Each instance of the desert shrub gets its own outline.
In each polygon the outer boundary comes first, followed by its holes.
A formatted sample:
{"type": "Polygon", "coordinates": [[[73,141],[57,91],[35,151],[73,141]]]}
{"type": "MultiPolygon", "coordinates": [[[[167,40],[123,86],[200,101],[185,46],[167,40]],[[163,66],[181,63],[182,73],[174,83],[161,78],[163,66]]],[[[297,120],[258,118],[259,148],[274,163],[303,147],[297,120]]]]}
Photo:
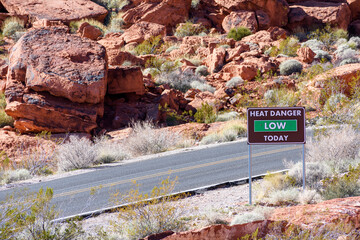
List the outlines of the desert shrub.
{"type": "Polygon", "coordinates": [[[87,168],[91,166],[96,163],[97,157],[97,150],[95,145],[91,141],[86,138],[81,138],[77,136],[73,135],[69,137],[69,141],[61,144],[57,147],[57,151],[56,156],[58,160],[58,166],[59,170],[64,171],[69,171],[75,169],[87,168]]]}
{"type": "Polygon", "coordinates": [[[261,183],[256,183],[254,186],[256,191],[256,196],[255,196],[257,201],[261,201],[264,199],[269,197],[271,193],[280,190],[286,189],[292,186],[292,184],[289,178],[285,175],[281,173],[267,173],[261,183]]]}
{"type": "Polygon", "coordinates": [[[359,182],[360,168],[358,167],[356,168],[350,167],[348,172],[345,174],[341,175],[337,175],[332,178],[326,179],[324,182],[324,189],[321,194],[326,200],[337,198],[343,198],[356,196],[360,196],[360,180],[359,182]]]}
{"type": "Polygon", "coordinates": [[[179,198],[186,196],[184,195],[178,195],[174,196],[170,195],[173,191],[177,182],[177,179],[173,180],[167,179],[163,180],[160,185],[153,188],[150,194],[144,194],[139,191],[139,185],[135,185],[135,187],[128,192],[124,194],[117,193],[113,195],[112,200],[117,205],[131,202],[132,204],[120,209],[118,217],[126,222],[121,227],[114,223],[114,230],[118,231],[119,228],[123,229],[129,239],[141,239],[149,235],[171,230],[176,231],[184,230],[185,226],[183,221],[180,220],[185,212],[185,206],[180,204],[179,198]]]}
{"type": "Polygon", "coordinates": [[[274,209],[270,207],[256,207],[256,208],[249,212],[246,212],[240,215],[234,216],[236,217],[232,220],[231,225],[242,224],[248,223],[256,221],[265,220],[269,218],[274,209]]]}
{"type": "MultiPolygon", "coordinates": [[[[201,90],[208,87],[205,86],[207,85],[205,80],[199,76],[195,74],[190,71],[186,71],[184,72],[180,70],[179,70],[168,73],[163,73],[157,78],[156,83],[159,84],[167,84],[172,88],[176,89],[185,93],[188,90],[192,88],[200,87],[202,88],[201,90]],[[195,82],[192,87],[192,82],[195,82]]],[[[210,86],[208,85],[210,90],[211,90],[210,86]]]]}
{"type": "Polygon", "coordinates": [[[207,91],[213,93],[215,92],[215,88],[206,83],[202,81],[192,81],[190,84],[191,88],[200,90],[201,91],[207,91]]]}
{"type": "Polygon", "coordinates": [[[359,151],[359,147],[360,135],[357,130],[354,129],[350,126],[345,126],[340,128],[330,129],[324,133],[318,135],[316,140],[310,139],[309,144],[307,144],[306,159],[309,162],[325,162],[337,172],[342,172],[347,170],[348,166],[344,166],[344,163],[348,164],[352,162],[353,164],[359,161],[357,156],[359,151]]]}
{"type": "MultiPolygon", "coordinates": [[[[331,167],[324,162],[308,162],[305,164],[306,178],[306,186],[318,189],[320,186],[320,181],[329,177],[332,176],[332,172],[331,167]]],[[[293,183],[298,186],[302,186],[303,180],[303,166],[302,162],[300,162],[295,164],[290,168],[288,172],[288,176],[292,178],[294,180],[293,183]]]]}
{"type": "Polygon", "coordinates": [[[159,69],[155,68],[147,68],[143,70],[143,75],[145,76],[149,74],[154,78],[155,77],[159,75],[160,75],[161,71],[159,69]]]}
{"type": "Polygon", "coordinates": [[[329,111],[333,113],[337,111],[336,110],[340,109],[349,103],[349,98],[345,95],[341,93],[336,93],[338,94],[334,94],[329,97],[324,105],[324,109],[325,111],[329,111]]]}
{"type": "Polygon", "coordinates": [[[232,111],[230,112],[225,112],[217,115],[216,121],[219,122],[223,122],[239,118],[240,114],[236,112],[232,111]]]}
{"type": "Polygon", "coordinates": [[[139,155],[151,154],[156,153],[163,152],[170,149],[175,147],[177,143],[181,138],[180,134],[178,133],[171,132],[165,129],[159,129],[151,120],[147,120],[142,122],[136,122],[132,123],[132,132],[126,140],[126,146],[132,154],[136,156],[139,155]]]}
{"type": "Polygon", "coordinates": [[[228,81],[227,81],[225,85],[226,85],[226,87],[230,88],[234,88],[238,86],[239,85],[244,83],[244,80],[240,77],[234,77],[232,78],[228,81]]]}
{"type": "Polygon", "coordinates": [[[171,46],[165,50],[166,53],[170,53],[174,50],[179,49],[179,47],[177,46],[171,46]]]}
{"type": "Polygon", "coordinates": [[[322,201],[323,200],[321,196],[317,191],[318,190],[312,190],[306,189],[299,193],[298,201],[301,205],[312,204],[318,203],[322,201]]]}
{"type": "Polygon", "coordinates": [[[111,16],[109,23],[105,32],[105,34],[110,33],[123,32],[123,30],[122,29],[125,23],[123,19],[121,14],[116,14],[111,16]]]}
{"type": "Polygon", "coordinates": [[[284,55],[288,56],[293,57],[297,56],[297,51],[300,47],[299,41],[297,38],[291,37],[287,37],[287,38],[280,42],[279,48],[275,47],[270,48],[270,49],[268,52],[270,56],[275,57],[280,55],[284,55]]]}
{"type": "Polygon", "coordinates": [[[350,48],[349,48],[342,51],[338,51],[340,52],[336,53],[336,58],[337,62],[340,62],[346,59],[357,59],[358,52],[350,48]]]}
{"type": "Polygon", "coordinates": [[[322,50],[315,50],[314,53],[316,54],[314,58],[319,60],[320,61],[324,62],[327,61],[331,61],[332,59],[331,55],[326,51],[322,50]]]}
{"type": "Polygon", "coordinates": [[[272,205],[283,205],[294,204],[299,203],[299,198],[300,190],[297,188],[287,188],[285,189],[275,190],[269,193],[269,195],[261,199],[260,202],[272,205]]]}
{"type": "Polygon", "coordinates": [[[309,39],[315,39],[320,41],[323,42],[326,48],[330,48],[333,45],[338,41],[338,39],[344,38],[347,39],[348,37],[348,32],[342,29],[333,28],[329,25],[325,26],[327,27],[316,29],[317,30],[311,32],[308,36],[309,39]]]}
{"type": "Polygon", "coordinates": [[[159,36],[155,36],[150,38],[149,39],[144,41],[135,47],[134,50],[135,54],[139,55],[156,54],[160,53],[163,45],[162,37],[160,34],[159,36]]]}
{"type": "Polygon", "coordinates": [[[209,75],[208,68],[204,65],[200,65],[202,66],[198,66],[195,71],[195,74],[202,76],[206,76],[209,75]]]}
{"type": "Polygon", "coordinates": [[[233,141],[237,139],[238,137],[242,137],[246,136],[247,132],[246,126],[244,122],[240,120],[230,120],[226,125],[222,127],[222,129],[216,132],[211,133],[205,136],[201,139],[200,144],[205,145],[214,143],[227,142],[233,141]]]}
{"type": "Polygon", "coordinates": [[[216,112],[213,106],[206,102],[204,103],[202,103],[201,108],[197,109],[197,111],[194,116],[195,120],[199,123],[210,123],[215,122],[216,118],[216,112]]]}
{"type": "Polygon", "coordinates": [[[321,50],[325,47],[324,43],[316,39],[311,39],[307,41],[302,43],[301,46],[302,47],[309,47],[312,51],[321,50]]]}
{"type": "Polygon", "coordinates": [[[0,108],[0,128],[4,127],[5,126],[13,126],[14,120],[14,119],[6,114],[4,110],[0,108]]]}
{"type": "Polygon", "coordinates": [[[27,180],[27,179],[31,178],[31,176],[29,170],[25,169],[18,169],[14,170],[10,170],[6,171],[5,172],[2,178],[3,178],[3,183],[9,184],[10,183],[23,180],[27,180]]]}
{"type": "Polygon", "coordinates": [[[53,189],[47,188],[45,192],[42,188],[36,193],[30,193],[22,191],[21,193],[16,193],[7,198],[7,200],[1,204],[0,213],[0,239],[27,239],[31,240],[46,239],[76,239],[82,235],[83,233],[81,224],[77,221],[69,221],[64,223],[54,222],[53,220],[58,216],[58,212],[54,210],[54,206],[50,203],[53,197],[53,189]]]}
{"type": "Polygon", "coordinates": [[[340,66],[346,65],[349,64],[360,63],[360,59],[358,58],[347,58],[349,59],[342,60],[339,65],[340,66]]]}
{"type": "Polygon", "coordinates": [[[206,32],[206,31],[205,27],[200,24],[193,24],[192,22],[188,21],[186,23],[182,23],[178,26],[174,35],[179,38],[187,36],[193,36],[198,35],[201,33],[206,32]]]}
{"type": "Polygon", "coordinates": [[[131,2],[127,1],[129,0],[90,0],[104,7],[109,10],[111,9],[115,9],[120,10],[131,2]]]}
{"type": "Polygon", "coordinates": [[[294,73],[301,73],[301,72],[303,68],[302,64],[299,61],[292,59],[289,60],[287,60],[281,63],[279,67],[281,76],[282,75],[290,75],[294,73]]]}
{"type": "Polygon", "coordinates": [[[24,23],[23,20],[20,19],[15,17],[9,17],[11,18],[6,18],[2,25],[2,29],[1,27],[3,37],[4,36],[14,38],[16,33],[18,32],[22,32],[26,31],[24,27],[24,23]]]}
{"type": "Polygon", "coordinates": [[[277,106],[281,107],[288,106],[294,106],[298,103],[299,99],[298,93],[282,88],[278,89],[271,89],[265,92],[264,97],[265,103],[269,106],[277,106]]]}
{"type": "Polygon", "coordinates": [[[355,44],[353,45],[357,48],[360,48],[360,37],[354,37],[356,36],[352,37],[351,37],[348,42],[350,44],[355,44]]]}
{"type": "Polygon", "coordinates": [[[101,136],[95,140],[95,145],[97,152],[97,156],[95,162],[98,163],[109,163],[122,160],[129,158],[129,155],[123,147],[121,143],[111,141],[104,136],[101,136]]]}
{"type": "Polygon", "coordinates": [[[69,25],[70,27],[71,32],[74,33],[76,32],[82,23],[86,22],[90,24],[90,25],[95,27],[99,29],[104,34],[107,30],[106,26],[100,22],[96,20],[92,19],[81,19],[83,20],[75,21],[71,21],[69,25]]]}
{"type": "Polygon", "coordinates": [[[179,68],[180,67],[179,62],[165,61],[162,65],[161,63],[160,70],[161,72],[165,72],[167,73],[172,72],[179,68]]]}
{"type": "Polygon", "coordinates": [[[237,41],[239,41],[243,38],[247,36],[252,34],[251,30],[249,28],[243,27],[237,27],[239,28],[234,28],[230,29],[230,30],[227,35],[227,38],[231,38],[237,41]]]}

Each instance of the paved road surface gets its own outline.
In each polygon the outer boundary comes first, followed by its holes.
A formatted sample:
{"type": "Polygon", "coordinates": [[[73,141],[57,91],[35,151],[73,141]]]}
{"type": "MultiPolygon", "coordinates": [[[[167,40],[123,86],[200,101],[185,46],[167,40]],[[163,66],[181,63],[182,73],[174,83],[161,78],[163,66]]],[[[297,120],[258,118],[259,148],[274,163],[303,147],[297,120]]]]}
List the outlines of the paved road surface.
{"type": "MultiPolygon", "coordinates": [[[[145,191],[149,191],[161,181],[169,176],[173,179],[177,176],[179,182],[174,191],[183,191],[209,185],[238,179],[248,177],[248,147],[246,142],[236,142],[218,145],[214,147],[192,150],[138,162],[131,163],[113,167],[104,167],[92,172],[82,174],[31,185],[26,187],[30,191],[38,191],[41,187],[45,188],[48,187],[53,188],[54,192],[53,202],[61,212],[60,217],[64,217],[112,206],[112,202],[109,200],[111,195],[116,191],[125,192],[133,186],[134,179],[141,185],[140,190],[145,191]],[[90,195],[91,188],[100,188],[95,195],[90,195]]],[[[284,169],[283,163],[283,159],[294,161],[301,161],[302,157],[302,145],[263,146],[252,146],[253,157],[252,162],[253,175],[259,175],[271,171],[284,169]]],[[[0,201],[4,201],[7,195],[12,193],[15,190],[10,190],[0,191],[0,201]]]]}

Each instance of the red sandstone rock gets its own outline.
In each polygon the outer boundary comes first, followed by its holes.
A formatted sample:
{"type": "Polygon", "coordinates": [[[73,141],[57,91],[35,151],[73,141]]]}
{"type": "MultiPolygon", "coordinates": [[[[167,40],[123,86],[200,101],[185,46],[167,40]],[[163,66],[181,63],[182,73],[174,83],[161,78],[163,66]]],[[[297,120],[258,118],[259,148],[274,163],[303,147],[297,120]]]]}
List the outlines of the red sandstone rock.
{"type": "Polygon", "coordinates": [[[108,77],[107,94],[114,94],[129,93],[133,92],[137,94],[137,95],[141,95],[145,93],[145,90],[143,80],[143,76],[140,67],[110,67],[108,73],[108,77]]]}
{"type": "Polygon", "coordinates": [[[258,27],[258,23],[257,21],[255,12],[251,11],[233,11],[229,15],[225,17],[222,23],[222,26],[225,31],[225,32],[229,32],[231,28],[245,27],[249,28],[253,33],[257,31],[258,27]]]}
{"type": "Polygon", "coordinates": [[[286,220],[291,224],[302,226],[310,227],[322,224],[331,223],[338,221],[342,222],[346,225],[354,224],[355,229],[360,227],[360,197],[351,197],[349,198],[335,199],[322,202],[317,204],[298,206],[289,207],[285,208],[279,208],[275,209],[270,219],[276,221],[286,220]]]}
{"type": "Polygon", "coordinates": [[[257,33],[247,36],[242,39],[243,42],[250,42],[258,44],[260,47],[262,49],[269,46],[272,46],[274,41],[271,37],[271,35],[268,31],[262,30],[263,31],[258,31],[257,33]]]}
{"type": "Polygon", "coordinates": [[[207,103],[211,105],[218,110],[222,109],[224,105],[224,102],[220,101],[212,93],[205,91],[207,92],[201,92],[195,95],[195,98],[187,105],[186,110],[196,109],[200,109],[203,103],[207,103]]]}
{"type": "Polygon", "coordinates": [[[191,0],[165,0],[161,1],[143,1],[137,6],[125,12],[123,19],[126,23],[133,24],[137,22],[144,21],[161,24],[169,28],[173,28],[179,23],[184,22],[188,18],[188,14],[191,6],[191,0]]]}
{"type": "Polygon", "coordinates": [[[261,10],[266,14],[267,14],[270,20],[270,26],[286,26],[288,19],[287,15],[289,11],[289,7],[287,2],[282,0],[225,0],[227,1],[221,0],[214,0],[218,5],[232,11],[239,10],[249,10],[247,11],[261,10]]]}
{"type": "Polygon", "coordinates": [[[61,21],[69,23],[71,21],[78,20],[86,18],[93,18],[100,21],[103,21],[107,14],[107,10],[106,9],[91,1],[85,0],[1,0],[2,5],[5,7],[8,12],[12,14],[23,15],[27,15],[36,20],[45,19],[53,21],[61,20],[61,21]]]}
{"type": "Polygon", "coordinates": [[[121,37],[125,42],[126,44],[131,43],[140,43],[151,38],[156,36],[161,35],[162,37],[166,35],[166,29],[164,25],[159,24],[150,22],[142,21],[143,22],[138,22],[133,25],[122,34],[121,37]]]}
{"type": "Polygon", "coordinates": [[[191,101],[195,98],[196,94],[200,93],[201,91],[198,89],[189,89],[185,94],[184,96],[186,100],[191,101]]]}
{"type": "Polygon", "coordinates": [[[309,48],[307,47],[303,47],[297,50],[297,54],[299,58],[300,61],[304,62],[309,64],[312,63],[316,54],[309,48]]]}
{"type": "Polygon", "coordinates": [[[234,60],[239,60],[240,54],[244,53],[245,52],[250,51],[250,49],[249,45],[241,42],[236,48],[230,49],[227,52],[229,53],[226,56],[226,62],[230,62],[234,60]]]}
{"type": "Polygon", "coordinates": [[[310,81],[309,85],[316,88],[320,88],[320,89],[324,88],[326,84],[329,79],[334,79],[338,82],[337,86],[339,87],[338,91],[343,92],[348,95],[350,95],[352,91],[353,86],[358,86],[356,85],[360,83],[359,75],[360,77],[360,64],[358,63],[356,64],[349,64],[334,68],[325,72],[325,73],[319,75],[314,78],[310,81]]]}
{"type": "Polygon", "coordinates": [[[360,21],[360,0],[347,0],[347,2],[349,5],[349,7],[351,11],[352,19],[354,20],[359,19],[360,21]]]}
{"type": "Polygon", "coordinates": [[[107,77],[107,66],[105,48],[95,42],[88,39],[66,33],[63,28],[50,28],[48,29],[36,29],[25,34],[16,44],[11,53],[5,93],[8,104],[6,108],[6,113],[15,119],[15,127],[23,132],[38,132],[46,130],[52,132],[89,132],[97,126],[96,121],[97,117],[103,115],[103,102],[106,91],[107,77]]]}
{"type": "Polygon", "coordinates": [[[224,48],[220,47],[221,48],[216,48],[213,53],[206,58],[205,63],[208,68],[208,71],[212,73],[221,70],[221,69],[224,64],[226,54],[226,50],[224,48]]]}
{"type": "Polygon", "coordinates": [[[79,33],[81,37],[85,37],[90,39],[93,40],[97,40],[102,34],[101,30],[93,26],[86,22],[83,22],[79,27],[77,31],[77,33],[79,33]]]}
{"type": "Polygon", "coordinates": [[[295,29],[299,27],[309,28],[318,25],[330,24],[330,25],[339,27],[343,29],[347,29],[351,19],[351,12],[348,4],[344,3],[321,2],[311,1],[308,1],[290,5],[289,20],[287,27],[290,29],[295,29]]]}
{"type": "Polygon", "coordinates": [[[268,226],[273,222],[270,221],[258,221],[250,223],[230,226],[224,225],[216,225],[210,226],[197,230],[190,231],[178,233],[175,233],[167,237],[163,238],[163,240],[203,240],[207,239],[226,240],[236,240],[246,236],[247,235],[252,235],[258,228],[258,233],[257,237],[261,238],[265,237],[268,230],[268,226]]]}

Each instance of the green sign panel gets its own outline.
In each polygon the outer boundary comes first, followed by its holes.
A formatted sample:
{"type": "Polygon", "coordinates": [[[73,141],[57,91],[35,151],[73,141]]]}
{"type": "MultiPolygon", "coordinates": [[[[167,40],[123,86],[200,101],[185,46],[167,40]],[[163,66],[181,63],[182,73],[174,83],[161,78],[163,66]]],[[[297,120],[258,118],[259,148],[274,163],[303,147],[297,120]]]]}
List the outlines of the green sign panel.
{"type": "Polygon", "coordinates": [[[254,132],[295,132],[298,130],[297,127],[297,120],[255,120],[254,123],[254,132]]]}

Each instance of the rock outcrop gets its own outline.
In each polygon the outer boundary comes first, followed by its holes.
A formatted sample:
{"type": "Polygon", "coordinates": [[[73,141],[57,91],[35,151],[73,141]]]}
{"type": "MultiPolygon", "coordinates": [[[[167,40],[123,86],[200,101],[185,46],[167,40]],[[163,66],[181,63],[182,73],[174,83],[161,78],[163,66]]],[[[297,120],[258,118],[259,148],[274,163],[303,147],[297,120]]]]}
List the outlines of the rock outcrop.
{"type": "Polygon", "coordinates": [[[314,226],[333,223],[340,221],[346,224],[341,226],[345,229],[346,225],[352,226],[358,229],[360,226],[360,197],[351,197],[347,198],[335,199],[326,201],[316,204],[308,205],[304,205],[282,208],[275,209],[270,219],[274,221],[280,221],[284,220],[289,222],[289,224],[293,224],[304,227],[310,228],[314,226]]]}
{"type": "Polygon", "coordinates": [[[320,2],[314,1],[307,1],[299,3],[293,4],[290,5],[289,20],[287,27],[290,29],[295,29],[301,27],[306,29],[324,25],[329,24],[334,27],[339,27],[343,29],[347,29],[350,23],[351,19],[351,12],[349,7],[347,3],[320,2]]]}
{"type": "MultiPolygon", "coordinates": [[[[263,20],[258,24],[261,26],[267,26],[265,27],[274,26],[284,26],[287,24],[288,18],[289,7],[288,3],[284,0],[226,0],[228,1],[220,0],[214,0],[216,4],[228,10],[233,11],[241,10],[252,11],[262,11],[257,13],[257,15],[260,16],[260,20],[263,20]],[[268,18],[269,24],[267,24],[263,21],[268,18]]],[[[264,29],[263,27],[259,29],[264,29]]]]}
{"type": "Polygon", "coordinates": [[[12,49],[11,53],[5,93],[6,99],[8,104],[5,110],[7,114],[15,119],[15,128],[22,132],[40,132],[45,130],[52,132],[89,132],[97,127],[97,118],[102,116],[104,110],[103,105],[107,82],[107,65],[105,48],[99,44],[86,38],[81,38],[75,35],[68,34],[64,28],[44,28],[34,30],[27,33],[20,39],[12,49]]]}
{"type": "Polygon", "coordinates": [[[143,21],[161,24],[165,26],[170,30],[178,24],[184,22],[188,17],[189,12],[191,5],[191,0],[154,0],[150,1],[141,1],[141,3],[135,7],[125,12],[122,18],[128,24],[132,24],[143,21]]]}
{"type": "Polygon", "coordinates": [[[134,24],[121,35],[121,39],[123,39],[126,44],[131,43],[141,43],[145,40],[147,40],[152,37],[154,37],[160,35],[163,37],[166,35],[166,27],[160,24],[150,22],[142,21],[143,22],[138,22],[134,24]]]}
{"type": "Polygon", "coordinates": [[[92,18],[101,21],[103,21],[107,14],[107,10],[101,6],[91,1],[85,0],[0,0],[1,3],[10,14],[15,15],[25,15],[30,17],[36,20],[45,19],[55,21],[60,20],[64,22],[68,22],[85,18],[92,18]]]}
{"type": "Polygon", "coordinates": [[[145,93],[145,89],[143,81],[143,75],[141,71],[140,67],[110,67],[108,73],[108,77],[107,94],[111,94],[132,93],[136,93],[137,95],[141,95],[145,93]]]}

